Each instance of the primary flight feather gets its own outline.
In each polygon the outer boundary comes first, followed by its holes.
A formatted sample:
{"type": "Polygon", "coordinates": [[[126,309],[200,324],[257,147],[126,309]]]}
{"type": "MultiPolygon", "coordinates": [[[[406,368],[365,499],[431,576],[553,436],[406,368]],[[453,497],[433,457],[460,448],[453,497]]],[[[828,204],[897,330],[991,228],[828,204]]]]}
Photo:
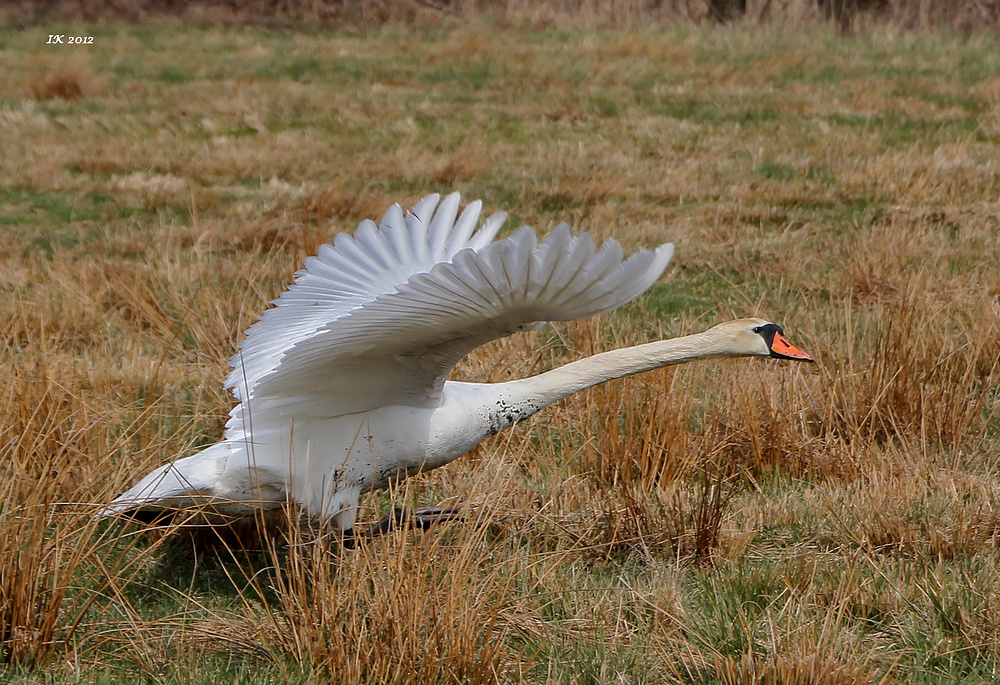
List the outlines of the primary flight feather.
{"type": "Polygon", "coordinates": [[[378,224],[365,220],[352,235],[340,234],[306,261],[294,282],[250,328],[233,359],[226,385],[237,400],[220,443],[156,469],[104,508],[103,515],[171,510],[207,503],[219,511],[241,514],[295,500],[314,516],[331,520],[347,533],[353,530],[360,493],[456,459],[484,439],[561,398],[608,379],[702,357],[755,355],[810,360],[808,355],[789,344],[777,326],[756,318],[730,322],[696,335],[600,354],[530,378],[495,385],[446,381],[451,369],[472,350],[487,342],[555,320],[577,320],[617,308],[649,288],[662,274],[673,254],[672,243],[625,257],[619,243],[608,239],[598,249],[587,234],[573,235],[564,223],[539,242],[531,227],[522,227],[504,239],[494,240],[507,215],[495,213],[478,226],[482,203],[472,202],[459,214],[460,196],[426,196],[406,214],[394,204],[378,224]]]}

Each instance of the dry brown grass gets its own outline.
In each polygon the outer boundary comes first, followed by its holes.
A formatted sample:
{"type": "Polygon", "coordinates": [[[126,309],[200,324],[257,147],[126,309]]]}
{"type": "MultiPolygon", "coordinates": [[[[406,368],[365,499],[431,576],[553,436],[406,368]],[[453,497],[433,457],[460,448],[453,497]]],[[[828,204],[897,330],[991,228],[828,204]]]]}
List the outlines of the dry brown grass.
{"type": "Polygon", "coordinates": [[[5,34],[0,73],[0,331],[0,654],[12,670],[34,667],[52,681],[241,681],[446,682],[987,683],[1000,662],[997,477],[1000,298],[996,151],[998,78],[989,37],[792,35],[737,28],[717,31],[520,28],[436,19],[431,24],[354,34],[110,28],[85,58],[39,52],[43,31],[5,34]],[[153,537],[130,525],[95,525],[90,512],[152,468],[218,438],[230,403],[221,387],[228,357],[245,329],[323,240],[394,203],[454,188],[543,229],[561,220],[632,247],[675,240],[678,264],[651,293],[622,312],[495,343],[462,363],[461,377],[504,381],[608,348],[691,332],[736,315],[771,317],[819,360],[811,367],[741,361],[683,366],[607,384],[571,398],[448,467],[410,480],[407,490],[366,499],[368,519],[394,505],[443,503],[463,508],[468,521],[421,533],[398,533],[348,553],[295,516],[261,539],[226,540],[210,527],[185,539],[169,526],[153,537]],[[66,99],[44,79],[81,63],[80,97],[66,99]]]}
{"type": "Polygon", "coordinates": [[[37,100],[48,100],[57,98],[68,101],[84,97],[92,97],[100,93],[105,84],[103,80],[97,75],[87,58],[68,60],[57,56],[45,56],[36,63],[39,72],[35,80],[28,84],[31,96],[37,100]]]}
{"type": "Polygon", "coordinates": [[[511,639],[540,633],[543,623],[530,608],[530,600],[512,596],[513,587],[525,573],[539,573],[538,566],[552,570],[553,560],[511,555],[507,545],[488,534],[489,527],[472,523],[456,541],[454,531],[438,530],[423,536],[396,534],[366,544],[362,552],[345,554],[322,542],[307,543],[295,538],[284,562],[285,573],[277,588],[281,598],[281,612],[272,615],[274,634],[269,642],[272,648],[310,664],[341,682],[466,682],[519,681],[532,655],[520,651],[511,639]]]}

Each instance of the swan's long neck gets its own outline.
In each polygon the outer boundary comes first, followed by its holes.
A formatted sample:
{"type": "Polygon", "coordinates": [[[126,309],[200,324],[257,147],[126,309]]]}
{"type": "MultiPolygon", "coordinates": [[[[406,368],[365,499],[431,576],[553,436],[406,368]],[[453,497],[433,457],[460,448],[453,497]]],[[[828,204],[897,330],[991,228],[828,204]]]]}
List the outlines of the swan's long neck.
{"type": "Polygon", "coordinates": [[[571,363],[532,377],[494,385],[496,401],[488,410],[495,415],[494,432],[501,430],[553,403],[580,391],[615,378],[627,376],[665,366],[683,363],[697,359],[716,357],[746,356],[755,353],[737,349],[730,338],[713,329],[701,333],[605,352],[571,363]]]}

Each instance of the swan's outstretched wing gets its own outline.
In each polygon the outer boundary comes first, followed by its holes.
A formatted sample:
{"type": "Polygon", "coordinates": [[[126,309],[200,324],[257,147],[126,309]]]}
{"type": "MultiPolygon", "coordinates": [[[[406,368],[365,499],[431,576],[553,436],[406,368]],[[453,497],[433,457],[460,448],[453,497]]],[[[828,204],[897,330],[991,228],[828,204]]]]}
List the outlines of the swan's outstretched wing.
{"type": "MultiPolygon", "coordinates": [[[[278,306],[251,329],[241,355],[234,356],[230,387],[242,381],[249,390],[252,420],[259,425],[272,419],[303,415],[330,417],[389,405],[436,406],[445,377],[462,357],[485,342],[541,325],[544,321],[580,319],[619,307],[647,289],[662,274],[673,252],[672,244],[638,252],[625,259],[620,244],[610,239],[597,250],[588,234],[572,236],[567,226],[560,225],[540,244],[531,228],[523,227],[507,238],[484,246],[478,242],[450,254],[447,248],[435,254],[444,256],[426,270],[411,273],[406,280],[361,302],[360,283],[370,275],[385,283],[391,280],[383,271],[399,276],[416,264],[414,242],[402,236],[396,242],[411,249],[396,260],[383,254],[381,263],[366,254],[366,271],[355,276],[352,292],[340,283],[346,278],[329,264],[357,269],[348,255],[334,262],[329,252],[324,263],[309,262],[290,293],[277,300],[278,306]],[[285,338],[275,325],[294,325],[294,332],[285,338]],[[260,338],[280,348],[276,351],[258,346],[260,338]],[[327,320],[316,324],[326,312],[327,320]]],[[[382,231],[398,236],[411,231],[427,241],[460,232],[450,224],[456,215],[450,204],[439,222],[444,203],[432,219],[418,216],[402,227],[384,219],[382,231]]],[[[245,407],[235,407],[227,430],[227,438],[244,434],[245,407]]],[[[356,245],[338,238],[333,248],[356,245]]],[[[371,229],[370,245],[378,244],[377,234],[371,229]]],[[[462,226],[461,233],[471,235],[472,226],[462,226]]]]}
{"type": "Polygon", "coordinates": [[[232,370],[225,385],[241,401],[253,396],[254,388],[261,377],[272,372],[288,349],[359,307],[396,288],[415,274],[428,271],[439,263],[448,262],[462,249],[479,250],[489,245],[506,219],[506,213],[493,214],[474,233],[482,207],[479,201],[470,203],[459,216],[459,194],[448,195],[441,203],[437,194],[424,197],[405,216],[398,204],[386,211],[379,226],[369,220],[363,221],[353,234],[339,233],[332,243],[321,246],[317,255],[306,259],[305,268],[297,273],[294,282],[247,332],[230,364],[232,370]]]}

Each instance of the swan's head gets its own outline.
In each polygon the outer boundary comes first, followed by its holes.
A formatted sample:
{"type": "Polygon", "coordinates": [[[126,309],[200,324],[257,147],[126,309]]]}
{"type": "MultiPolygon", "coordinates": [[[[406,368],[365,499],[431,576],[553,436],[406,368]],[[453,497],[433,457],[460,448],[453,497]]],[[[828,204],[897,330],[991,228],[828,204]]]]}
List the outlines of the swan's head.
{"type": "Polygon", "coordinates": [[[813,362],[813,358],[806,352],[796,347],[790,343],[778,325],[759,318],[749,318],[726,322],[711,329],[726,339],[727,345],[736,356],[759,356],[813,362]]]}

